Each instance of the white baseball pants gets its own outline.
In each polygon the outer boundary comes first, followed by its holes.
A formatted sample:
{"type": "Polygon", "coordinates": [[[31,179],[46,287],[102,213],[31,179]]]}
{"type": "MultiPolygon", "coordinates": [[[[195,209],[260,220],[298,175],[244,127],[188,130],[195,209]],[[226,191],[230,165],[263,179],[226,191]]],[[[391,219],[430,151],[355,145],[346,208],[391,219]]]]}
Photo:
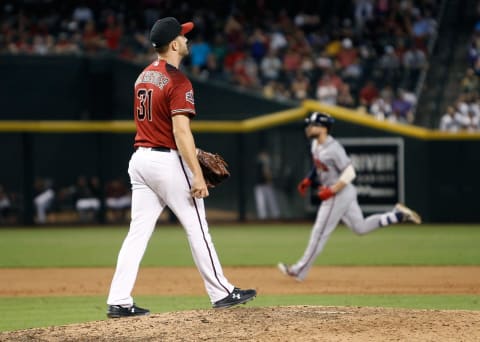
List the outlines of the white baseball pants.
{"type": "Polygon", "coordinates": [[[128,170],[132,186],[132,208],[130,228],[119,253],[116,270],[113,278],[107,304],[112,305],[133,305],[133,299],[131,295],[136,279],[140,263],[159,216],[166,206],[170,208],[183,226],[186,233],[194,261],[204,281],[204,285],[212,303],[224,298],[235,288],[225,277],[210,235],[206,218],[203,199],[194,199],[190,194],[190,187],[192,174],[186,163],[182,160],[177,151],[163,152],[140,147],[131,157],[128,170]]]}
{"type": "Polygon", "coordinates": [[[318,256],[322,251],[331,234],[337,226],[341,220],[355,233],[359,235],[363,235],[382,227],[382,218],[389,218],[388,224],[397,222],[393,211],[381,214],[375,214],[364,218],[363,214],[357,200],[357,192],[353,185],[349,184],[341,191],[331,198],[322,202],[318,210],[315,222],[312,229],[307,247],[303,255],[299,261],[290,266],[290,271],[294,273],[298,279],[305,279],[310,269],[318,256]]]}

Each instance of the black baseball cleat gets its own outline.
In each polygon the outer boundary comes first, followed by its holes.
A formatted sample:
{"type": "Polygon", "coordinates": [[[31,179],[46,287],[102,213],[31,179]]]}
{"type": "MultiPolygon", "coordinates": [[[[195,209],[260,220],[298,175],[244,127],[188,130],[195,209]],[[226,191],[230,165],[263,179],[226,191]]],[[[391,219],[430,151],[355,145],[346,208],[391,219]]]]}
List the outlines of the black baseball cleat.
{"type": "Polygon", "coordinates": [[[139,307],[134,304],[130,307],[123,307],[119,305],[109,305],[107,313],[107,317],[112,318],[130,317],[137,316],[142,316],[149,315],[150,311],[148,309],[144,309],[139,307]]]}
{"type": "Polygon", "coordinates": [[[213,304],[213,308],[225,308],[233,306],[240,304],[244,304],[249,301],[255,299],[257,292],[253,289],[242,290],[238,288],[234,288],[234,289],[229,295],[213,304]]]}

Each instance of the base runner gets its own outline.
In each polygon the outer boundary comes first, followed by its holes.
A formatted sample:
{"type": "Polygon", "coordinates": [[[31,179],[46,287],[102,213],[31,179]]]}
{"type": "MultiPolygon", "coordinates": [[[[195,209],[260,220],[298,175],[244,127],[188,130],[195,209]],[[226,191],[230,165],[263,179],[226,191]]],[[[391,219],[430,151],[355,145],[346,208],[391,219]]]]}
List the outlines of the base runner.
{"type": "Polygon", "coordinates": [[[334,120],[329,114],[314,112],[306,120],[305,134],[311,141],[311,151],[314,167],[308,176],[302,180],[298,187],[299,194],[304,195],[312,184],[321,184],[316,195],[321,201],[306,250],[300,260],[291,265],[280,262],[277,266],[282,273],[299,281],[303,281],[334,230],[341,219],[353,232],[361,235],[366,234],[378,228],[398,223],[405,222],[421,223],[421,218],[416,212],[399,203],[394,207],[392,211],[381,214],[377,214],[364,218],[357,200],[357,192],[352,182],[356,175],[355,170],[343,146],[329,134],[334,120]]]}

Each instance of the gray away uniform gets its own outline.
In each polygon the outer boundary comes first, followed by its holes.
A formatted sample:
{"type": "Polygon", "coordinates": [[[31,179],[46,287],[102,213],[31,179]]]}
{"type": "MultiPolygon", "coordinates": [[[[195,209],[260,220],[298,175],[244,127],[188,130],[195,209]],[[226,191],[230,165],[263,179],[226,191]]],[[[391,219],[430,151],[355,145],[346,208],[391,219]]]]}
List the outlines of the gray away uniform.
{"type": "MultiPolygon", "coordinates": [[[[316,218],[307,247],[301,259],[296,263],[290,266],[289,269],[299,280],[303,280],[314,263],[333,231],[341,220],[354,232],[359,235],[366,234],[382,226],[385,226],[399,221],[398,215],[393,211],[382,214],[371,215],[365,219],[358,203],[356,189],[353,184],[348,184],[340,191],[332,197],[322,202],[318,209],[316,218]]],[[[314,164],[315,164],[320,183],[325,186],[331,186],[335,184],[346,167],[350,165],[351,161],[342,145],[337,140],[330,136],[328,136],[324,144],[319,145],[316,139],[312,141],[311,152],[314,164]]]]}

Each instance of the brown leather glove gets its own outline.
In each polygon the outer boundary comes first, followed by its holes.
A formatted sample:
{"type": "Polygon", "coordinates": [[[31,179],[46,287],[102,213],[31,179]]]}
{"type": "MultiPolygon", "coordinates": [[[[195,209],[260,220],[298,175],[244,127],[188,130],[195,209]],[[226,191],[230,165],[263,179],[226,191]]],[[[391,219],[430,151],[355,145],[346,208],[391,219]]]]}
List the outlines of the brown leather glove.
{"type": "Polygon", "coordinates": [[[218,185],[224,181],[230,176],[230,172],[227,170],[228,165],[222,157],[218,154],[205,151],[197,148],[197,157],[206,183],[208,187],[212,188],[218,185]]]}

